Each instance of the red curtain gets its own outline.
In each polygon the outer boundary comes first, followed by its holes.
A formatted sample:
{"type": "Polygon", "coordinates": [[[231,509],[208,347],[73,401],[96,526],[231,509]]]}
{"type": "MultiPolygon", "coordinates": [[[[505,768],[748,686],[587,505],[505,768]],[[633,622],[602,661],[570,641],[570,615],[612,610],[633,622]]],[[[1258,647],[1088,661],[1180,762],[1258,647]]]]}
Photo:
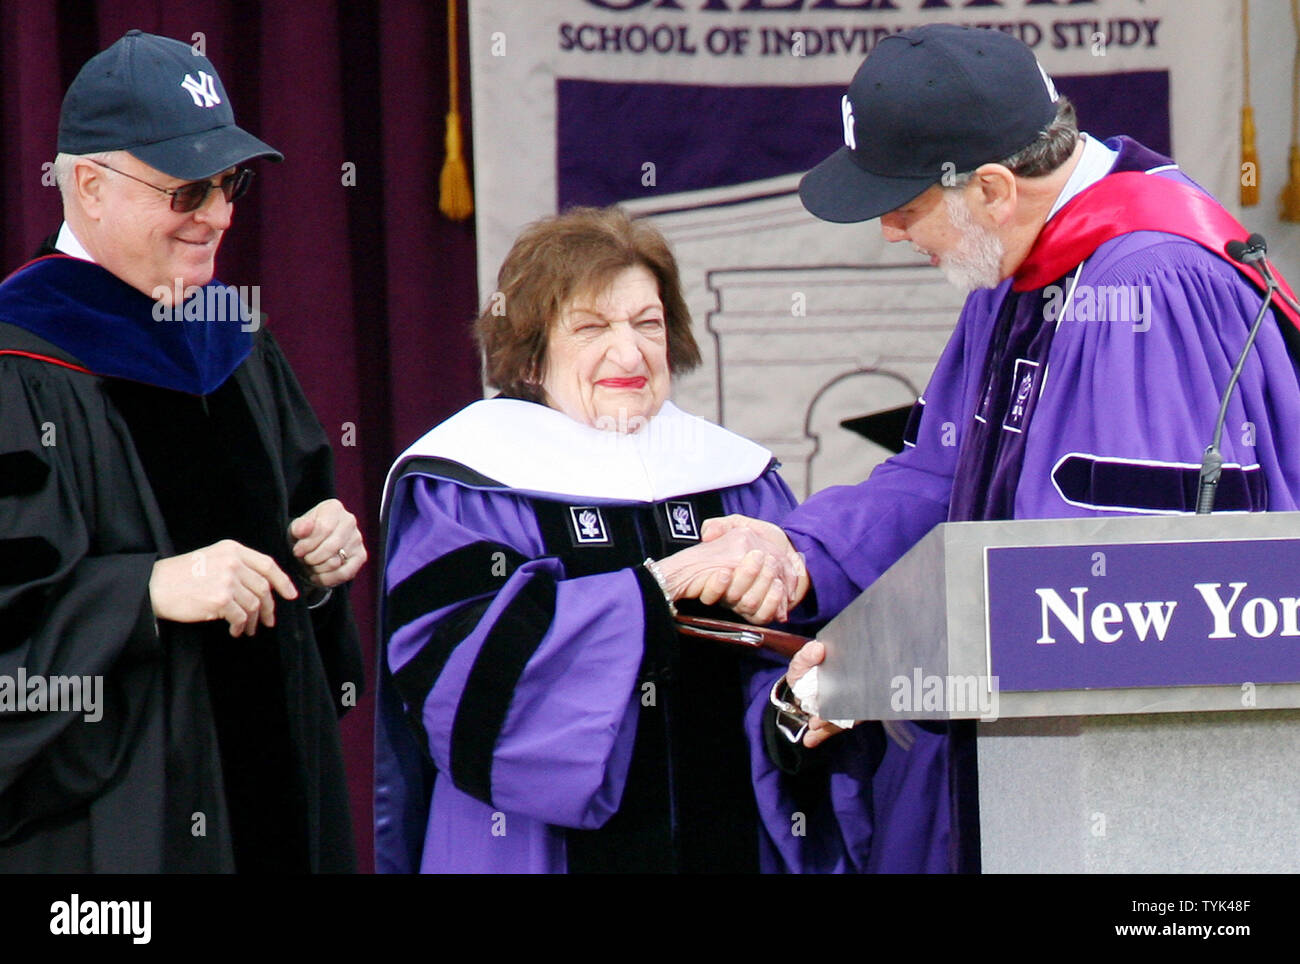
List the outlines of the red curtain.
{"type": "MultiPolygon", "coordinates": [[[[45,166],[55,155],[57,120],[63,92],[86,60],[134,28],[202,45],[224,81],[239,124],[283,152],[285,163],[258,162],[255,188],[239,206],[218,260],[218,276],[227,283],[261,285],[261,305],[334,445],[340,497],[361,519],[372,561],[354,584],[353,597],[369,663],[374,666],[374,611],[379,576],[378,509],[385,473],[395,455],[431,426],[480,395],[478,361],[468,324],[476,312],[474,222],[451,223],[438,211],[438,181],[448,100],[447,10],[444,3],[421,0],[278,2],[262,4],[245,0],[68,0],[0,3],[0,152],[3,198],[0,219],[0,276],[21,265],[61,221],[59,197],[45,166]]],[[[372,680],[365,698],[344,720],[345,748],[360,864],[371,869],[372,680]]],[[[460,110],[464,125],[466,161],[471,161],[466,0],[459,0],[460,110]]]]}

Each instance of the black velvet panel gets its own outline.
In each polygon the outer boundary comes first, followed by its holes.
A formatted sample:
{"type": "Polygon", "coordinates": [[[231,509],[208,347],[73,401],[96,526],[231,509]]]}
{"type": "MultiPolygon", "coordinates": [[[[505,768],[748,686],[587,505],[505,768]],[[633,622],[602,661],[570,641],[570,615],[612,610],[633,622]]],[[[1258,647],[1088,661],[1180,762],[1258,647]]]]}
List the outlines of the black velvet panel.
{"type": "Polygon", "coordinates": [[[0,539],[0,585],[16,585],[37,581],[46,577],[57,570],[60,562],[60,556],[57,550],[46,538],[38,536],[24,536],[0,539]]]}
{"type": "MultiPolygon", "coordinates": [[[[1199,468],[1113,462],[1075,454],[1063,460],[1053,473],[1053,479],[1065,498],[1080,504],[1119,511],[1134,510],[1177,512],[1195,512],[1199,487],[1199,468]]],[[[1258,467],[1247,469],[1225,467],[1222,471],[1216,494],[1215,508],[1219,511],[1256,511],[1268,508],[1266,480],[1258,467]]]]}
{"type": "Polygon", "coordinates": [[[44,485],[49,473],[49,467],[35,453],[28,451],[16,451],[0,454],[0,498],[22,496],[38,492],[44,485]]]}
{"type": "Polygon", "coordinates": [[[490,804],[493,751],[510,706],[516,686],[525,666],[549,629],[555,615],[556,589],[555,581],[544,573],[532,578],[506,606],[485,639],[467,679],[452,730],[450,756],[451,775],[456,786],[464,792],[490,804]]]}
{"type": "MultiPolygon", "coordinates": [[[[736,647],[678,636],[673,629],[657,583],[643,569],[635,568],[646,612],[645,650],[636,696],[642,702],[632,760],[619,811],[599,830],[567,832],[568,870],[575,873],[750,872],[758,870],[757,813],[749,770],[749,749],[743,726],[744,702],[741,690],[741,659],[750,655],[736,647]]],[[[638,566],[646,557],[659,559],[699,542],[674,531],[673,509],[665,504],[599,507],[608,545],[581,545],[567,504],[538,502],[535,508],[547,551],[561,559],[569,577],[638,566]]],[[[668,501],[688,504],[696,533],[705,519],[724,514],[721,496],[713,492],[668,501]]],[[[683,612],[733,619],[733,614],[687,601],[678,605],[683,612]]]]}
{"type": "Polygon", "coordinates": [[[396,630],[419,617],[457,602],[499,591],[514,571],[527,560],[512,548],[499,543],[475,542],[431,561],[405,578],[388,593],[385,606],[385,632],[389,637],[396,630]]]}
{"type": "Polygon", "coordinates": [[[474,629],[491,603],[490,599],[468,605],[440,622],[430,638],[410,660],[393,675],[394,685],[407,709],[406,715],[409,724],[419,737],[420,743],[428,756],[428,738],[423,725],[423,706],[455,649],[474,629]]]}

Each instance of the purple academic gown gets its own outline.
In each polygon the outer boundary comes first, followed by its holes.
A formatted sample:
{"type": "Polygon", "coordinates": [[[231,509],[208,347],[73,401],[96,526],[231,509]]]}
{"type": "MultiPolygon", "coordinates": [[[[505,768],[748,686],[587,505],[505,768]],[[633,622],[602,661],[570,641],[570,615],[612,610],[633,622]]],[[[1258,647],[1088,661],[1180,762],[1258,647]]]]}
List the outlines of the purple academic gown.
{"type": "MultiPolygon", "coordinates": [[[[627,535],[620,511],[663,513],[667,522],[686,500],[697,514],[716,495],[721,511],[780,521],[795,502],[772,464],[747,484],[649,503],[578,499],[510,488],[448,459],[401,461],[390,489],[385,609],[390,635],[380,697],[389,707],[400,689],[405,720],[380,714],[376,769],[376,853],[379,872],[565,872],[568,828],[598,829],[626,804],[624,793],[640,719],[645,712],[647,653],[672,633],[662,592],[639,564],[577,574],[572,566],[602,569],[601,561],[585,562],[583,538],[594,554],[627,535]],[[419,727],[435,772],[411,753],[412,722],[419,727]],[[555,539],[576,541],[570,557],[555,555],[555,539]],[[424,584],[417,594],[397,588],[424,584]]],[[[858,754],[828,758],[821,791],[812,801],[768,760],[763,736],[769,689],[784,670],[784,660],[742,652],[732,683],[737,727],[743,726],[752,796],[758,815],[757,866],[766,872],[843,871],[862,867],[869,831],[864,803],[869,774],[858,754]]],[[[686,531],[703,522],[682,517],[686,531]]],[[[682,639],[682,646],[718,644],[682,639]]]]}
{"type": "MultiPolygon", "coordinates": [[[[823,490],[792,513],[783,525],[805,556],[816,595],[808,616],[827,619],[845,607],[935,525],[945,521],[1193,513],[1201,455],[1212,436],[1221,396],[1261,303],[1261,294],[1227,262],[1187,239],[1158,232],[1134,232],[1105,243],[1053,289],[1014,293],[1009,282],[970,295],[924,394],[912,413],[905,450],[877,467],[864,483],[823,490]],[[1113,289],[1139,292],[1138,312],[1123,313],[1109,296],[1113,289]],[[1049,302],[1054,322],[1043,320],[1049,302]]],[[[1300,386],[1276,322],[1266,318],[1231,399],[1221,448],[1225,465],[1215,511],[1293,511],[1300,503],[1300,386]]],[[[869,870],[937,872],[969,868],[976,843],[957,826],[971,827],[973,801],[953,805],[969,789],[950,779],[955,742],[941,729],[911,725],[918,739],[908,752],[891,740],[873,784],[874,833],[869,870]]],[[[1125,137],[1107,142],[1121,153],[1111,172],[1163,167],[1171,162],[1125,137]]],[[[1178,171],[1152,174],[1186,180],[1178,171]]]]}

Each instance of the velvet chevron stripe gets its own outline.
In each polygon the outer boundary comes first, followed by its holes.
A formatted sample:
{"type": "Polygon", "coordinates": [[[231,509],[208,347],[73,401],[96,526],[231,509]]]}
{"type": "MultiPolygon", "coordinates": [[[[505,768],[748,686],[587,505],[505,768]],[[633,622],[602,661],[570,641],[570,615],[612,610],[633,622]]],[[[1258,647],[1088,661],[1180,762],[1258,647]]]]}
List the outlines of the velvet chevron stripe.
{"type": "Polygon", "coordinates": [[[461,791],[490,804],[493,751],[524,668],[550,628],[555,614],[557,589],[554,579],[540,572],[529,580],[516,597],[504,608],[484,641],[466,682],[452,729],[450,759],[453,782],[461,791]]]}

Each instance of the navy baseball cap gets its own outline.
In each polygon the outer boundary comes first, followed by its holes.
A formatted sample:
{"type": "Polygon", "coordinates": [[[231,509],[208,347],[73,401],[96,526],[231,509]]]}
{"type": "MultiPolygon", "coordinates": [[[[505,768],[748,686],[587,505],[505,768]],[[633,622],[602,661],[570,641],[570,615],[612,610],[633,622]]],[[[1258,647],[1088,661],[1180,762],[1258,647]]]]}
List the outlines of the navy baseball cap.
{"type": "Polygon", "coordinates": [[[1018,39],[1000,31],[935,23],[881,38],[855,75],[841,103],[845,145],[802,177],[798,193],[806,209],[822,220],[843,223],[871,220],[906,204],[948,174],[967,173],[983,164],[1003,160],[1032,143],[1056,116],[1057,92],[1030,49],[1018,39]]]}
{"type": "Polygon", "coordinates": [[[278,151],[236,126],[226,90],[210,61],[182,42],[132,29],[115,43],[86,62],[63,99],[58,135],[58,152],[76,155],[125,150],[143,162],[171,176],[188,181],[204,179],[253,158],[265,157],[278,162],[284,159],[278,151]]]}

